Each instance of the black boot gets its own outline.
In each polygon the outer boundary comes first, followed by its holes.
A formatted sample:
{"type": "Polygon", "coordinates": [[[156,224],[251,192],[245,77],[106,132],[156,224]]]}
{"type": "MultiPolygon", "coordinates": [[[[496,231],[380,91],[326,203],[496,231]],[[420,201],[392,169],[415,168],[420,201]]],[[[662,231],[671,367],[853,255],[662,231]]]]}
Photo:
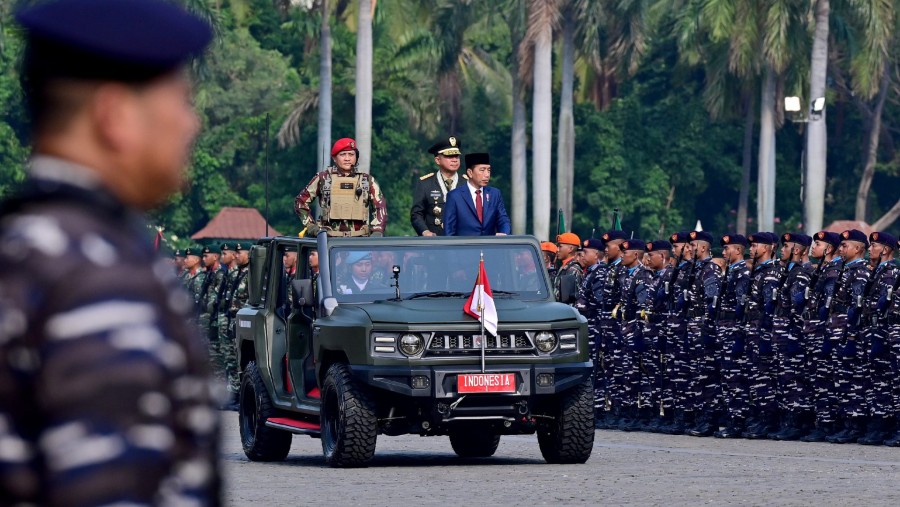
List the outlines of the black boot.
{"type": "Polygon", "coordinates": [[[827,423],[821,422],[816,424],[815,428],[808,434],[800,438],[800,441],[809,443],[816,442],[825,442],[828,436],[834,433],[835,427],[834,423],[827,423]]]}
{"type": "Polygon", "coordinates": [[[884,446],[895,447],[900,447],[900,428],[898,431],[884,441],[884,446]]]}
{"type": "Polygon", "coordinates": [[[774,413],[764,413],[760,415],[759,424],[748,428],[742,435],[743,438],[752,439],[764,439],[777,428],[777,415],[774,413]]]}
{"type": "Polygon", "coordinates": [[[845,430],[827,438],[828,442],[840,444],[854,443],[863,436],[865,427],[865,418],[861,417],[850,417],[845,423],[845,430]]]}
{"type": "Polygon", "coordinates": [[[697,437],[705,437],[712,436],[718,428],[714,425],[713,420],[715,419],[715,415],[708,412],[701,412],[697,418],[696,424],[691,428],[686,431],[686,434],[697,437]]]}
{"type": "Polygon", "coordinates": [[[637,423],[634,429],[636,431],[649,431],[655,422],[654,413],[653,409],[650,407],[645,407],[638,409],[637,423]]]}
{"type": "Polygon", "coordinates": [[[715,438],[740,438],[745,429],[745,422],[743,418],[737,417],[731,417],[728,422],[726,427],[723,429],[714,433],[715,438]]]}
{"type": "Polygon", "coordinates": [[[786,412],[780,431],[778,431],[769,435],[770,439],[782,441],[793,441],[798,439],[806,433],[802,427],[801,415],[796,412],[786,412]]]}
{"type": "Polygon", "coordinates": [[[893,419],[879,416],[875,416],[869,420],[866,433],[856,441],[863,445],[881,445],[891,436],[892,420],[893,419]]]}
{"type": "Polygon", "coordinates": [[[648,427],[648,431],[655,433],[666,433],[671,426],[674,420],[674,411],[670,409],[664,412],[664,415],[656,417],[648,427]]]}
{"type": "Polygon", "coordinates": [[[683,434],[685,430],[686,422],[686,414],[684,410],[676,409],[675,411],[673,420],[671,425],[667,428],[666,433],[672,435],[676,435],[683,434]]]}
{"type": "Polygon", "coordinates": [[[631,431],[630,427],[634,424],[634,420],[636,417],[636,407],[622,407],[620,411],[621,416],[618,421],[618,424],[615,429],[622,431],[631,431]]]}

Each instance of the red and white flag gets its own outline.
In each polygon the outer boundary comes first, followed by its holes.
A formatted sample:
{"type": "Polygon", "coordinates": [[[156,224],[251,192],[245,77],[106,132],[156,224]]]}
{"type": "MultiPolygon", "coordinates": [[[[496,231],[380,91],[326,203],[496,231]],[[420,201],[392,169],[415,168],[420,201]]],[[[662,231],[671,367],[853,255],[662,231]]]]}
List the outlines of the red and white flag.
{"type": "Polygon", "coordinates": [[[481,258],[479,269],[478,277],[472,293],[467,300],[464,307],[464,312],[472,317],[481,321],[485,329],[493,335],[497,337],[498,317],[491,290],[484,266],[484,262],[481,258]]]}

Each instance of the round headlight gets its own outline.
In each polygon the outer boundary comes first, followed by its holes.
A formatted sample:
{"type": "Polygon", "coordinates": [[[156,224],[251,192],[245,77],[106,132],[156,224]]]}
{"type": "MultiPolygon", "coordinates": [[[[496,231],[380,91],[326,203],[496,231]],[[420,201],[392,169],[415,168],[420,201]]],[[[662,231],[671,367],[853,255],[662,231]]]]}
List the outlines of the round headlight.
{"type": "Polygon", "coordinates": [[[400,337],[399,342],[399,348],[405,355],[412,356],[419,354],[422,350],[424,346],[424,341],[419,335],[413,334],[405,334],[400,337]]]}
{"type": "Polygon", "coordinates": [[[537,334],[535,338],[535,344],[540,352],[549,352],[553,350],[557,345],[558,340],[555,334],[550,332],[545,331],[537,334]]]}

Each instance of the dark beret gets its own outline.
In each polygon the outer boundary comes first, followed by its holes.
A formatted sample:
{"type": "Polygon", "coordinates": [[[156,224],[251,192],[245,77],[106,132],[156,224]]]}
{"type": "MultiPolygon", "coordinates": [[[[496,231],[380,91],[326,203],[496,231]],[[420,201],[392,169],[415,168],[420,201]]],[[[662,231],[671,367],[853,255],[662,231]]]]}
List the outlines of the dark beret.
{"type": "Polygon", "coordinates": [[[172,254],[174,258],[175,257],[183,257],[184,255],[184,253],[179,249],[175,249],[172,254]]]}
{"type": "Polygon", "coordinates": [[[796,243],[805,247],[809,247],[812,242],[812,238],[804,234],[798,233],[784,233],[781,238],[782,244],[790,242],[796,243]]]}
{"type": "Polygon", "coordinates": [[[605,250],[605,245],[603,241],[599,239],[595,238],[590,238],[583,241],[583,248],[588,248],[595,249],[601,251],[605,250]]]}
{"type": "Polygon", "coordinates": [[[43,2],[16,12],[16,19],[27,31],[27,47],[25,59],[25,73],[29,80],[65,78],[130,82],[146,82],[175,70],[192,57],[201,54],[212,38],[211,28],[205,21],[171,2],[159,0],[59,0],[51,2],[43,2]]]}
{"type": "Polygon", "coordinates": [[[884,245],[892,249],[897,249],[898,241],[896,237],[888,233],[884,232],[873,232],[869,237],[870,243],[879,243],[884,245]]]}
{"type": "Polygon", "coordinates": [[[234,249],[231,244],[227,243],[222,243],[220,246],[220,251],[223,252],[230,251],[234,251],[234,249]]]}
{"type": "Polygon", "coordinates": [[[235,252],[245,251],[249,249],[243,244],[241,243],[236,243],[234,248],[235,252]]]}
{"type": "Polygon", "coordinates": [[[722,237],[720,243],[721,246],[734,245],[740,245],[745,247],[745,248],[749,247],[749,243],[746,237],[742,235],[738,234],[730,234],[722,237]]]}
{"type": "Polygon", "coordinates": [[[772,233],[763,231],[764,232],[758,232],[751,235],[747,238],[749,245],[754,243],[759,244],[776,245],[778,242],[778,237],[772,233]]]}
{"type": "Polygon", "coordinates": [[[207,245],[202,248],[201,253],[203,254],[220,253],[216,250],[218,250],[215,246],[211,246],[207,245]]]}
{"type": "Polygon", "coordinates": [[[184,255],[185,257],[190,256],[200,256],[200,253],[202,249],[199,247],[189,247],[184,250],[184,255]]]}
{"type": "Polygon", "coordinates": [[[868,248],[868,238],[863,232],[856,229],[852,229],[850,230],[845,230],[841,235],[842,241],[854,241],[859,242],[863,244],[868,248]]]}
{"type": "Polygon", "coordinates": [[[625,240],[629,238],[624,231],[620,230],[612,230],[605,233],[601,236],[602,240],[607,243],[617,240],[625,240]]]}
{"type": "Polygon", "coordinates": [[[644,251],[646,247],[646,243],[640,239],[629,239],[622,244],[622,250],[639,250],[644,251]]]}
{"type": "Polygon", "coordinates": [[[662,240],[657,240],[646,244],[645,248],[647,252],[664,251],[672,251],[672,246],[670,242],[662,240]]]}
{"type": "Polygon", "coordinates": [[[690,240],[689,233],[685,231],[680,231],[682,232],[677,232],[672,234],[669,239],[670,243],[675,244],[684,243],[688,243],[690,240]]]}
{"type": "Polygon", "coordinates": [[[490,165],[490,157],[488,153],[472,153],[465,155],[465,164],[467,169],[481,164],[490,165]]]}
{"type": "Polygon", "coordinates": [[[703,231],[692,231],[688,234],[691,241],[703,241],[707,242],[711,244],[714,242],[713,236],[709,232],[703,231]]]}
{"type": "Polygon", "coordinates": [[[814,240],[822,241],[829,244],[835,248],[840,247],[841,238],[839,234],[834,232],[824,231],[820,231],[814,235],[814,240]]]}
{"type": "Polygon", "coordinates": [[[429,153],[435,156],[439,154],[447,156],[460,155],[461,144],[457,138],[453,136],[435,143],[428,151],[429,153]]]}

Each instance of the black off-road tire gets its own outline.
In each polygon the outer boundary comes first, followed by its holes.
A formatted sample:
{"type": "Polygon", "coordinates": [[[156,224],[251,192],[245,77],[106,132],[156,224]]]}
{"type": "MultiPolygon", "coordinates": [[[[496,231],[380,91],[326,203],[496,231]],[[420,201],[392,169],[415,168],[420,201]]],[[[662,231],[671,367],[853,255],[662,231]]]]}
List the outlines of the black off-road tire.
{"type": "Polygon", "coordinates": [[[250,362],[247,366],[242,377],[239,395],[239,407],[238,411],[240,432],[242,446],[246,456],[252,461],[281,461],[285,459],[290,450],[292,439],[292,433],[265,426],[266,419],[277,415],[262,379],[256,362],[250,362]]]}
{"type": "Polygon", "coordinates": [[[552,464],[566,464],[585,463],[589,458],[592,452],[594,437],[593,391],[591,382],[588,378],[582,383],[566,392],[561,397],[553,421],[548,421],[540,427],[537,432],[540,449],[545,460],[552,464]]]}
{"type": "Polygon", "coordinates": [[[451,445],[455,453],[462,458],[470,458],[491,457],[496,451],[500,441],[500,435],[489,428],[478,427],[480,428],[462,428],[458,430],[452,430],[449,435],[451,445]]]}
{"type": "Polygon", "coordinates": [[[321,392],[321,400],[320,417],[322,429],[321,436],[324,457],[327,464],[333,467],[355,467],[364,466],[373,458],[376,446],[377,432],[377,421],[374,403],[363,386],[354,381],[347,365],[340,363],[329,366],[321,392]]]}

